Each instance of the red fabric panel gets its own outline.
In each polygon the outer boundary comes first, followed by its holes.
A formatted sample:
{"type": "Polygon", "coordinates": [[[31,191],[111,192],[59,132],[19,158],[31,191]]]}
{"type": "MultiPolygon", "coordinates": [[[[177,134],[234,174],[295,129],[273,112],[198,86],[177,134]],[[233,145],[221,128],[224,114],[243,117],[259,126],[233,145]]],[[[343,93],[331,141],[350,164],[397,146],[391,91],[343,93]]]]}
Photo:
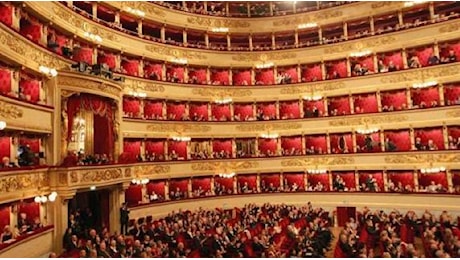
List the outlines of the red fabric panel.
{"type": "Polygon", "coordinates": [[[56,43],[59,47],[56,49],[55,48],[55,52],[59,54],[60,55],[62,55],[62,47],[65,46],[68,41],[68,40],[67,36],[58,34],[59,33],[55,32],[54,33],[56,37],[56,43]]]}
{"type": "Polygon", "coordinates": [[[178,66],[168,66],[166,70],[166,72],[167,78],[171,79],[175,74],[179,80],[179,82],[183,82],[184,78],[184,67],[178,66]]]}
{"type": "Polygon", "coordinates": [[[401,51],[395,51],[393,52],[389,52],[381,54],[382,57],[383,55],[383,61],[384,65],[388,67],[391,61],[398,69],[399,70],[404,68],[402,56],[401,51]]]}
{"type": "Polygon", "coordinates": [[[93,119],[94,117],[94,154],[102,154],[111,155],[114,150],[114,142],[112,122],[109,118],[94,114],[93,119]]]}
{"type": "Polygon", "coordinates": [[[127,72],[124,72],[128,75],[135,76],[139,76],[139,61],[137,60],[128,60],[122,59],[121,62],[121,68],[122,68],[127,72]]]}
{"type": "Polygon", "coordinates": [[[414,186],[414,173],[411,171],[396,171],[392,172],[388,172],[388,179],[392,181],[395,185],[396,186],[398,186],[398,183],[401,182],[403,186],[407,186],[408,185],[413,188],[414,186]]]}
{"type": "Polygon", "coordinates": [[[453,148],[453,146],[454,146],[459,142],[460,138],[460,127],[454,127],[450,126],[449,128],[448,126],[448,139],[449,147],[446,147],[446,149],[458,149],[458,147],[453,148]]]}
{"type": "Polygon", "coordinates": [[[285,173],[284,175],[283,173],[285,187],[286,189],[286,184],[288,187],[292,187],[293,184],[296,183],[298,187],[298,190],[304,190],[305,185],[304,174],[302,173],[285,173]]]}
{"type": "Polygon", "coordinates": [[[21,78],[20,82],[19,83],[19,90],[22,95],[29,101],[34,102],[34,103],[39,101],[40,89],[40,81],[33,79],[29,79],[21,78]]]}
{"type": "Polygon", "coordinates": [[[23,136],[22,136],[20,137],[19,138],[19,144],[22,146],[29,146],[31,151],[34,153],[38,153],[40,150],[40,139],[38,138],[31,138],[23,136]]]}
{"type": "Polygon", "coordinates": [[[297,67],[279,67],[277,68],[278,74],[285,74],[289,75],[291,79],[291,83],[297,83],[298,81],[297,67]]]}
{"type": "Polygon", "coordinates": [[[214,139],[212,143],[213,149],[212,151],[217,153],[218,152],[224,151],[228,153],[230,155],[232,155],[232,140],[228,139],[214,139]]]}
{"type": "Polygon", "coordinates": [[[189,70],[188,74],[190,83],[193,83],[191,79],[195,77],[197,81],[197,84],[207,84],[206,75],[207,74],[206,69],[202,68],[196,69],[198,68],[189,68],[189,70]]]}
{"type": "Polygon", "coordinates": [[[234,107],[234,114],[235,116],[239,115],[241,119],[242,120],[244,120],[246,118],[250,118],[254,117],[253,112],[253,105],[251,104],[235,104],[234,107]]]}
{"type": "Polygon", "coordinates": [[[265,102],[263,103],[258,103],[257,107],[258,113],[262,113],[264,117],[272,118],[276,118],[276,105],[273,103],[269,103],[265,102]]]}
{"type": "Polygon", "coordinates": [[[319,183],[321,183],[324,187],[323,191],[330,191],[329,178],[328,174],[308,174],[307,178],[309,186],[313,187],[317,185],[319,183]]]}
{"type": "Polygon", "coordinates": [[[250,190],[256,190],[257,188],[257,176],[255,175],[239,175],[237,178],[238,186],[241,190],[241,186],[242,188],[246,182],[247,183],[250,190]]]}
{"type": "Polygon", "coordinates": [[[365,184],[367,179],[368,179],[369,175],[372,175],[372,178],[374,178],[380,191],[383,191],[384,189],[384,181],[383,172],[379,171],[360,171],[359,174],[359,182],[360,186],[363,184],[365,184]]]}
{"type": "Polygon", "coordinates": [[[402,130],[396,131],[386,131],[384,132],[385,138],[389,138],[389,140],[395,144],[397,148],[396,151],[409,151],[411,150],[411,146],[410,135],[408,130],[402,130]]]}
{"type": "Polygon", "coordinates": [[[42,29],[43,25],[38,22],[34,21],[28,21],[24,19],[21,19],[20,26],[20,33],[24,36],[33,41],[37,43],[39,43],[42,35],[42,29]]]}
{"type": "Polygon", "coordinates": [[[165,181],[151,181],[146,185],[147,193],[147,194],[151,195],[154,192],[158,195],[164,198],[165,196],[165,181]]]}
{"type": "Polygon", "coordinates": [[[319,113],[319,116],[321,116],[325,115],[324,102],[324,100],[311,101],[305,100],[304,99],[303,103],[305,114],[308,114],[308,110],[311,113],[313,113],[314,108],[318,109],[319,113]]]}
{"type": "Polygon", "coordinates": [[[211,70],[211,74],[210,77],[212,84],[221,85],[229,85],[229,74],[228,70],[211,70]]]}
{"type": "Polygon", "coordinates": [[[331,146],[330,144],[332,154],[337,153],[344,153],[348,152],[349,153],[353,153],[353,144],[351,134],[331,134],[330,136],[330,140],[331,146]],[[344,147],[340,147],[339,144],[339,140],[342,135],[345,139],[345,145],[344,147]]]}
{"type": "Polygon", "coordinates": [[[460,186],[460,171],[452,171],[452,182],[454,187],[456,186],[460,186]]]}
{"type": "Polygon", "coordinates": [[[145,118],[150,119],[162,119],[163,113],[163,103],[162,101],[154,100],[145,100],[144,103],[144,114],[145,118]]]}
{"type": "Polygon", "coordinates": [[[135,98],[125,97],[123,99],[123,112],[129,117],[140,117],[140,100],[135,98]]]}
{"type": "Polygon", "coordinates": [[[164,141],[162,140],[147,140],[145,143],[145,147],[146,153],[150,154],[154,154],[153,153],[158,156],[159,155],[164,155],[164,141]]]}
{"type": "Polygon", "coordinates": [[[300,118],[300,113],[299,102],[297,101],[287,101],[285,102],[280,102],[280,118],[283,119],[296,119],[300,118]]]}
{"type": "Polygon", "coordinates": [[[429,87],[431,88],[415,89],[411,89],[411,96],[412,102],[414,106],[418,106],[420,108],[427,108],[439,106],[440,102],[439,91],[437,87],[429,87]]]}
{"type": "Polygon", "coordinates": [[[331,116],[338,115],[336,116],[345,115],[349,115],[351,112],[349,98],[348,96],[345,96],[341,97],[333,97],[329,99],[328,100],[328,110],[329,116],[331,116]]]}
{"type": "Polygon", "coordinates": [[[356,136],[356,143],[358,148],[357,151],[360,152],[381,152],[381,148],[380,143],[381,143],[380,136],[379,132],[374,133],[370,134],[370,136],[372,140],[372,146],[373,148],[374,149],[370,150],[367,149],[365,139],[366,139],[366,135],[357,133],[356,136]]]}
{"type": "MultiPolygon", "coordinates": [[[[6,68],[1,68],[0,66],[0,93],[3,94],[10,94],[12,87],[12,81],[11,83],[12,74],[10,70],[6,68]]],[[[0,15],[1,13],[1,4],[0,6],[0,15]]]]}
{"type": "Polygon", "coordinates": [[[141,143],[140,141],[130,140],[125,139],[123,145],[123,151],[126,153],[130,154],[139,155],[141,150],[141,143]]]}
{"type": "Polygon", "coordinates": [[[177,190],[178,187],[179,189],[179,191],[184,192],[186,195],[188,192],[188,179],[172,179],[174,180],[170,180],[169,185],[169,192],[172,192],[177,190]]]}
{"type": "Polygon", "coordinates": [[[215,183],[218,183],[222,186],[226,188],[226,190],[231,190],[232,192],[234,188],[233,185],[233,178],[227,178],[215,177],[214,179],[215,183]]]}
{"type": "MultiPolygon", "coordinates": [[[[9,206],[3,206],[1,207],[0,208],[0,230],[4,230],[2,229],[7,225],[11,225],[10,220],[10,211],[11,207],[9,206]]],[[[1,5],[0,7],[0,12],[1,10],[1,5]]]]}
{"type": "Polygon", "coordinates": [[[233,78],[232,81],[233,81],[233,85],[239,86],[244,85],[252,85],[251,78],[251,74],[250,70],[246,70],[242,71],[233,71],[233,75],[232,73],[233,78]]]}
{"type": "Polygon", "coordinates": [[[256,70],[255,77],[256,83],[258,82],[263,84],[266,85],[270,85],[274,84],[274,74],[273,69],[264,69],[262,70],[256,70]]]}
{"type": "Polygon", "coordinates": [[[439,150],[441,150],[445,149],[444,144],[443,133],[442,128],[430,128],[426,129],[415,129],[414,134],[415,138],[421,138],[421,143],[426,146],[427,145],[429,140],[432,140],[439,150]]]}
{"type": "Polygon", "coordinates": [[[99,64],[103,64],[103,63],[107,64],[110,69],[115,69],[116,65],[116,57],[114,54],[108,53],[100,53],[97,58],[97,63],[99,64]]]}
{"type": "Polygon", "coordinates": [[[282,137],[281,140],[281,148],[286,152],[284,153],[289,152],[294,149],[295,153],[301,153],[302,149],[302,138],[299,136],[295,136],[297,137],[282,137]]]}
{"type": "Polygon", "coordinates": [[[335,61],[329,62],[326,66],[326,74],[328,75],[329,79],[334,79],[334,78],[333,74],[335,70],[341,79],[347,77],[347,69],[346,60],[342,60],[340,61],[335,61]]]}
{"type": "MultiPolygon", "coordinates": [[[[417,56],[420,62],[420,63],[423,67],[428,66],[428,62],[429,58],[433,55],[433,47],[431,46],[423,46],[421,47],[415,48],[407,50],[407,53],[409,53],[417,56]]],[[[409,54],[408,57],[410,57],[409,54]]]]}
{"type": "Polygon", "coordinates": [[[171,120],[181,120],[184,115],[185,115],[186,105],[183,103],[167,103],[167,111],[168,119],[171,120]]]}
{"type": "Polygon", "coordinates": [[[10,27],[12,26],[13,20],[13,16],[14,8],[11,4],[2,2],[1,4],[0,2],[0,22],[1,22],[10,27]]]}
{"type": "Polygon", "coordinates": [[[366,56],[364,57],[357,58],[357,62],[359,62],[360,63],[362,67],[367,67],[370,73],[375,71],[374,64],[373,56],[366,56]]]}
{"type": "Polygon", "coordinates": [[[333,180],[335,179],[337,175],[341,177],[345,183],[345,187],[346,187],[350,190],[356,190],[356,184],[355,173],[353,172],[340,172],[338,173],[333,173],[332,176],[333,180]]]}
{"type": "Polygon", "coordinates": [[[27,203],[28,202],[23,202],[18,204],[18,218],[21,213],[26,213],[27,215],[26,219],[30,222],[32,222],[36,217],[40,218],[40,204],[38,203],[33,202],[27,203]]]}
{"type": "Polygon", "coordinates": [[[192,178],[192,191],[198,190],[199,188],[200,186],[204,192],[207,192],[211,190],[211,178],[207,177],[204,177],[200,178],[192,178]]]}
{"type": "Polygon", "coordinates": [[[449,105],[460,104],[460,84],[458,83],[454,84],[444,85],[444,97],[446,105],[449,105]]]}
{"type": "Polygon", "coordinates": [[[156,74],[157,78],[157,80],[163,80],[162,77],[163,64],[158,63],[146,63],[144,67],[144,76],[146,77],[150,77],[151,74],[156,74]]]}
{"type": "Polygon", "coordinates": [[[306,65],[301,69],[301,73],[302,81],[305,82],[309,82],[314,81],[323,80],[322,72],[321,68],[321,64],[308,64],[310,65],[306,65]]]}
{"type": "Polygon", "coordinates": [[[10,158],[11,148],[11,138],[7,136],[2,136],[4,137],[0,137],[0,160],[1,160],[5,157],[6,157],[10,158]]]}
{"type": "Polygon", "coordinates": [[[177,141],[169,141],[168,144],[168,153],[171,154],[173,150],[177,153],[178,157],[183,159],[187,159],[187,142],[177,141]]]}
{"type": "Polygon", "coordinates": [[[277,188],[280,187],[280,174],[276,173],[277,174],[261,174],[260,177],[261,185],[263,181],[268,188],[272,182],[273,186],[277,188]]]}
{"type": "Polygon", "coordinates": [[[196,114],[197,117],[202,117],[204,121],[205,119],[207,122],[208,118],[208,107],[207,103],[191,103],[189,107],[189,114],[192,121],[196,114]]]}
{"type": "Polygon", "coordinates": [[[125,202],[130,206],[140,204],[138,203],[142,201],[142,185],[135,185],[131,184],[125,191],[125,202]]]}
{"type": "Polygon", "coordinates": [[[419,173],[418,176],[419,186],[424,187],[425,187],[429,186],[431,182],[434,182],[437,186],[437,184],[441,184],[446,190],[448,186],[447,181],[447,177],[446,172],[440,172],[438,173],[425,173],[427,174],[419,173]]]}
{"type": "Polygon", "coordinates": [[[277,139],[271,139],[259,138],[258,146],[259,146],[258,148],[261,154],[267,154],[269,153],[273,155],[276,154],[277,150],[277,139]]]}
{"type": "Polygon", "coordinates": [[[213,118],[218,121],[228,121],[231,119],[231,115],[230,106],[227,104],[217,105],[219,104],[212,104],[211,106],[211,110],[213,118]]]}
{"type": "Polygon", "coordinates": [[[354,96],[353,95],[355,113],[377,113],[378,109],[377,98],[375,94],[363,94],[354,96]]]}
{"type": "Polygon", "coordinates": [[[93,50],[92,48],[82,47],[80,48],[74,48],[73,58],[71,58],[75,61],[80,62],[85,62],[91,65],[93,64],[93,50]]]}
{"type": "Polygon", "coordinates": [[[310,149],[312,148],[320,154],[324,154],[327,153],[327,140],[326,135],[313,135],[309,136],[306,136],[305,139],[305,145],[306,149],[310,149]]]}
{"type": "Polygon", "coordinates": [[[407,109],[407,99],[406,90],[402,89],[404,90],[400,90],[381,92],[381,99],[382,109],[385,110],[394,110],[396,111],[403,110],[407,109]]]}

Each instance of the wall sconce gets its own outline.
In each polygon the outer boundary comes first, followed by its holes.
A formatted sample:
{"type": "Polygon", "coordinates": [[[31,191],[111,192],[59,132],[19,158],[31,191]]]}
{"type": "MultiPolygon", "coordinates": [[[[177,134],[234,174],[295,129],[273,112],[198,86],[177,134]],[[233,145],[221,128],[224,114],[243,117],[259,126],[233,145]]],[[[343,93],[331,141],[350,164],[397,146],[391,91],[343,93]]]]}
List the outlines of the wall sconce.
{"type": "Polygon", "coordinates": [[[187,59],[181,58],[172,58],[170,61],[174,63],[181,64],[186,64],[188,63],[187,59]]]}
{"type": "Polygon", "coordinates": [[[138,185],[145,185],[149,183],[149,179],[134,179],[130,182],[133,184],[138,185]]]}
{"type": "Polygon", "coordinates": [[[47,75],[45,76],[53,77],[57,76],[58,72],[53,68],[49,68],[45,66],[39,66],[39,70],[41,73],[47,75]]]}
{"type": "Polygon", "coordinates": [[[221,33],[225,33],[229,31],[229,28],[223,27],[215,27],[217,28],[212,28],[211,30],[212,32],[221,33]]]}
{"type": "Polygon", "coordinates": [[[191,140],[191,137],[183,136],[174,136],[170,138],[174,141],[182,141],[186,142],[191,140]]]}
{"type": "Polygon", "coordinates": [[[420,169],[420,170],[422,174],[429,173],[437,173],[445,171],[446,169],[446,168],[442,166],[440,167],[424,168],[420,169]]]}
{"type": "Polygon", "coordinates": [[[296,27],[299,29],[313,28],[318,26],[318,24],[316,23],[303,23],[305,24],[300,24],[296,27]]]}
{"type": "Polygon", "coordinates": [[[429,82],[415,83],[411,86],[416,89],[423,88],[431,87],[434,86],[438,85],[438,82],[436,81],[427,81],[429,82]]]}
{"type": "Polygon", "coordinates": [[[85,32],[84,35],[86,37],[93,41],[99,42],[100,43],[102,42],[102,38],[98,35],[88,32],[85,32]]]}
{"type": "Polygon", "coordinates": [[[261,134],[260,137],[262,138],[271,139],[275,139],[279,137],[279,134],[275,133],[268,133],[266,134],[261,134]]]}
{"type": "Polygon", "coordinates": [[[218,173],[219,177],[224,178],[233,178],[236,174],[233,172],[229,173],[219,173],[219,175],[218,173]]]}
{"type": "Polygon", "coordinates": [[[0,130],[4,130],[5,129],[7,125],[5,121],[0,121],[0,130]]]}
{"type": "Polygon", "coordinates": [[[428,1],[419,0],[415,0],[417,1],[412,1],[404,2],[404,7],[409,7],[419,4],[421,4],[428,1]]]}
{"type": "Polygon", "coordinates": [[[365,51],[353,52],[348,55],[351,57],[361,57],[366,56],[372,53],[372,51],[368,50],[365,51]]]}
{"type": "Polygon", "coordinates": [[[139,97],[143,98],[147,97],[147,94],[145,92],[135,91],[129,91],[129,93],[128,94],[135,97],[139,97]]]}
{"type": "Polygon", "coordinates": [[[145,16],[145,12],[144,12],[140,10],[129,7],[128,6],[125,10],[128,12],[137,16],[143,17],[145,16]]]}
{"type": "Polygon", "coordinates": [[[255,65],[256,68],[259,69],[269,68],[274,66],[274,63],[272,62],[266,62],[268,63],[264,63],[255,65]]]}
{"type": "Polygon", "coordinates": [[[370,128],[366,126],[366,128],[362,129],[358,129],[355,131],[359,134],[368,134],[375,133],[379,131],[379,128],[375,127],[370,128]]]}
{"type": "Polygon", "coordinates": [[[320,95],[313,95],[309,96],[303,96],[303,99],[309,101],[317,101],[322,99],[323,97],[320,95]]]}
{"type": "Polygon", "coordinates": [[[227,104],[232,102],[232,98],[224,98],[215,100],[213,101],[217,104],[227,104]]]}
{"type": "Polygon", "coordinates": [[[322,174],[327,173],[327,170],[325,169],[309,169],[308,168],[307,173],[312,174],[322,174]]]}
{"type": "Polygon", "coordinates": [[[53,192],[48,195],[43,195],[39,196],[39,195],[34,198],[34,202],[39,203],[45,203],[49,201],[49,202],[53,202],[55,201],[57,197],[57,193],[53,191],[53,192]]]}

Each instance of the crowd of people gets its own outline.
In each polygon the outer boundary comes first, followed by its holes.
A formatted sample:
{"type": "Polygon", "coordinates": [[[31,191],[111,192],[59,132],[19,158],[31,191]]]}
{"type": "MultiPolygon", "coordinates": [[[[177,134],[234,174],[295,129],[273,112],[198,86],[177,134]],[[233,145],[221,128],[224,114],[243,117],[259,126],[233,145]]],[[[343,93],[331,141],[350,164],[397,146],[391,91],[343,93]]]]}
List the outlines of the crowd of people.
{"type": "Polygon", "coordinates": [[[17,225],[11,226],[6,224],[3,228],[2,233],[0,233],[0,244],[7,243],[16,238],[20,236],[26,235],[30,233],[43,227],[39,217],[35,217],[32,219],[28,218],[28,213],[22,212],[18,214],[17,225]]]}
{"type": "Polygon", "coordinates": [[[82,150],[77,151],[79,152],[69,151],[68,154],[61,165],[64,166],[79,166],[98,165],[109,164],[113,162],[112,158],[106,154],[87,154],[82,150]]]}

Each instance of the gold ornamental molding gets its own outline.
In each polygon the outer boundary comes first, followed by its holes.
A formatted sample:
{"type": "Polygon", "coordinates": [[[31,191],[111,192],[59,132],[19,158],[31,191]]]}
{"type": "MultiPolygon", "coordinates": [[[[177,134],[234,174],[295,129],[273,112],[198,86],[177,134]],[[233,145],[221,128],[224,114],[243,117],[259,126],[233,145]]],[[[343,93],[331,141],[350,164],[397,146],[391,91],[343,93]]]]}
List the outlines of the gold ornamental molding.
{"type": "Polygon", "coordinates": [[[107,181],[111,181],[124,178],[123,177],[122,169],[118,168],[116,169],[95,170],[81,171],[73,171],[69,173],[70,177],[70,183],[72,184],[83,183],[87,183],[91,184],[96,183],[107,181]]]}
{"type": "Polygon", "coordinates": [[[460,163],[460,153],[451,153],[449,154],[432,154],[410,155],[406,154],[385,156],[384,160],[386,163],[401,164],[413,163],[417,164],[448,163],[460,163]]]}
{"type": "MultiPolygon", "coordinates": [[[[125,7],[130,7],[134,9],[137,9],[144,12],[144,13],[157,16],[164,17],[166,16],[166,13],[158,8],[151,4],[146,2],[134,1],[122,1],[121,3],[120,1],[121,9],[127,8],[125,7]]],[[[109,4],[113,4],[114,3],[108,2],[109,4]]]]}
{"type": "Polygon", "coordinates": [[[192,163],[191,167],[193,171],[219,171],[230,170],[239,170],[255,168],[259,166],[259,163],[255,161],[244,161],[242,162],[212,162],[196,163],[192,163]]]}
{"type": "Polygon", "coordinates": [[[195,16],[189,16],[191,17],[187,17],[187,22],[191,24],[195,24],[200,26],[215,27],[220,27],[239,28],[246,28],[250,26],[250,23],[246,21],[238,20],[221,20],[210,18],[206,18],[195,16]]]}
{"type": "Polygon", "coordinates": [[[18,173],[14,175],[10,176],[5,176],[0,177],[0,194],[4,195],[5,193],[9,193],[27,190],[42,187],[40,188],[46,189],[50,184],[49,176],[46,169],[42,172],[28,173],[18,173]]]}
{"type": "Polygon", "coordinates": [[[392,44],[399,39],[393,36],[386,36],[388,37],[372,38],[368,39],[359,41],[354,43],[347,43],[341,44],[335,45],[337,46],[332,45],[329,47],[324,49],[324,53],[327,54],[339,53],[343,52],[354,51],[360,51],[365,50],[369,48],[374,48],[378,46],[379,47],[385,45],[392,44]]]}
{"type": "Polygon", "coordinates": [[[197,132],[202,133],[211,131],[211,126],[198,125],[192,124],[168,124],[161,123],[157,124],[152,124],[147,126],[146,129],[149,131],[157,132],[174,134],[177,133],[181,134],[190,133],[195,133],[197,132]]]}
{"type": "Polygon", "coordinates": [[[194,51],[183,50],[175,48],[159,46],[155,46],[150,44],[148,44],[144,46],[146,50],[157,54],[171,56],[171,58],[184,58],[189,59],[206,60],[208,57],[204,54],[200,52],[194,51]]]}
{"type": "Polygon", "coordinates": [[[449,117],[455,117],[453,118],[457,117],[460,117],[460,110],[455,110],[457,111],[449,111],[445,114],[449,117]]]}
{"type": "Polygon", "coordinates": [[[273,26],[277,27],[284,26],[282,27],[289,26],[296,26],[300,24],[315,22],[316,23],[329,19],[334,18],[338,18],[343,16],[343,12],[338,10],[330,10],[328,11],[322,11],[316,12],[313,14],[306,14],[302,16],[298,16],[290,18],[287,18],[272,22],[273,26]]]}
{"type": "Polygon", "coordinates": [[[117,88],[116,86],[104,83],[105,82],[101,82],[93,81],[94,77],[92,78],[85,79],[69,76],[64,76],[58,75],[58,83],[61,87],[63,85],[65,86],[79,88],[82,90],[88,89],[110,94],[115,96],[119,96],[121,92],[121,88],[117,88]]]}
{"type": "Polygon", "coordinates": [[[352,164],[356,161],[353,157],[349,156],[345,157],[329,157],[315,158],[295,159],[285,160],[281,161],[281,165],[284,167],[294,167],[305,166],[309,167],[323,165],[343,165],[352,164]]]}
{"type": "Polygon", "coordinates": [[[153,83],[142,81],[136,80],[126,79],[124,85],[123,85],[125,90],[127,89],[131,89],[135,91],[140,90],[142,90],[152,92],[163,92],[165,91],[165,87],[161,85],[153,83]]]}
{"type": "Polygon", "coordinates": [[[168,165],[143,165],[141,166],[135,166],[134,165],[133,170],[136,175],[143,176],[149,176],[157,174],[165,174],[170,172],[171,171],[171,167],[168,165]]]}
{"type": "Polygon", "coordinates": [[[238,131],[245,132],[253,132],[270,131],[291,130],[295,129],[299,129],[303,126],[302,125],[301,123],[291,123],[271,124],[264,123],[262,124],[240,124],[236,126],[236,130],[238,131]]]}
{"type": "Polygon", "coordinates": [[[399,73],[395,75],[382,77],[381,80],[382,83],[398,83],[410,81],[416,81],[418,82],[422,80],[428,80],[428,79],[444,77],[458,75],[460,69],[460,65],[456,64],[451,66],[443,66],[411,71],[399,73]]]}
{"type": "Polygon", "coordinates": [[[368,125],[383,124],[401,122],[408,121],[409,117],[405,115],[384,115],[386,116],[368,117],[362,117],[347,119],[337,119],[330,121],[329,120],[329,125],[332,126],[343,126],[364,125],[368,125]]]}
{"type": "Polygon", "coordinates": [[[8,103],[1,100],[0,101],[0,117],[7,119],[18,119],[23,117],[23,110],[21,109],[16,106],[9,104],[8,103]]]}
{"type": "Polygon", "coordinates": [[[457,23],[452,23],[447,25],[440,28],[439,31],[441,33],[447,33],[456,31],[460,30],[460,22],[455,22],[457,23]]]}
{"type": "Polygon", "coordinates": [[[291,52],[265,53],[261,54],[250,52],[248,53],[243,53],[232,56],[232,60],[236,61],[251,62],[263,62],[268,61],[270,62],[283,60],[292,59],[296,58],[297,56],[296,52],[291,52]]]}
{"type": "Polygon", "coordinates": [[[192,94],[212,98],[224,98],[245,97],[250,96],[253,94],[251,90],[247,89],[243,89],[221,88],[195,88],[192,90],[192,94]]]}
{"type": "Polygon", "coordinates": [[[380,1],[372,3],[371,8],[374,9],[378,9],[383,7],[396,6],[402,6],[402,2],[396,1],[380,1]]]}
{"type": "Polygon", "coordinates": [[[286,95],[299,94],[306,94],[314,92],[323,91],[331,91],[343,88],[345,88],[346,84],[343,81],[339,82],[331,82],[319,83],[309,84],[306,86],[300,86],[284,87],[280,89],[280,94],[286,95]]]}

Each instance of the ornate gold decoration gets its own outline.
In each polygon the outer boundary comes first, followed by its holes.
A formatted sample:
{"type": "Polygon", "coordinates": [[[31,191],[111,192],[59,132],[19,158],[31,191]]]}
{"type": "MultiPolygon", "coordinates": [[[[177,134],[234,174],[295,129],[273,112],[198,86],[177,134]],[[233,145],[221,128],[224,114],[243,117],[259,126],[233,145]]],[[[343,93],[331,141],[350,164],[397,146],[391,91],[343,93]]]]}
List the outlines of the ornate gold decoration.
{"type": "Polygon", "coordinates": [[[61,85],[80,88],[84,92],[85,89],[89,89],[99,91],[113,95],[118,96],[120,95],[121,89],[118,88],[114,85],[107,84],[103,82],[99,82],[88,79],[89,80],[68,76],[59,76],[58,74],[58,84],[61,85]]]}
{"type": "Polygon", "coordinates": [[[232,60],[236,61],[245,62],[257,62],[274,61],[290,59],[296,58],[298,53],[294,52],[287,52],[270,53],[272,52],[260,54],[258,53],[251,52],[249,53],[243,53],[232,56],[232,60]]]}
{"type": "Polygon", "coordinates": [[[258,123],[256,124],[241,124],[236,126],[236,130],[244,132],[250,132],[273,131],[285,130],[300,129],[303,125],[299,123],[275,123],[271,124],[263,123],[258,123]]]}
{"type": "Polygon", "coordinates": [[[118,168],[116,169],[97,170],[81,171],[80,172],[74,171],[70,172],[71,179],[71,183],[92,183],[106,181],[114,180],[118,179],[123,178],[122,170],[118,168]],[[80,178],[78,178],[78,175],[80,175],[80,178]]]}
{"type": "Polygon", "coordinates": [[[324,53],[327,54],[356,51],[361,51],[365,49],[381,46],[394,43],[397,39],[393,36],[386,36],[388,37],[384,37],[376,38],[377,39],[371,38],[366,40],[362,40],[355,43],[348,43],[333,45],[324,49],[324,53]]]}
{"type": "Polygon", "coordinates": [[[297,25],[305,23],[318,22],[332,18],[335,18],[343,16],[343,12],[338,10],[328,10],[330,11],[326,11],[316,12],[312,14],[307,14],[290,18],[286,18],[279,20],[273,22],[273,26],[277,27],[281,26],[285,27],[286,26],[297,26],[297,25]]]}
{"type": "Polygon", "coordinates": [[[73,183],[78,183],[78,173],[76,172],[70,172],[70,182],[73,183]]]}
{"type": "Polygon", "coordinates": [[[402,2],[396,1],[380,1],[376,2],[373,2],[371,6],[372,9],[376,9],[388,6],[392,6],[401,5],[402,2]]]}
{"type": "Polygon", "coordinates": [[[387,163],[403,164],[412,163],[416,164],[437,163],[456,163],[460,162],[460,153],[450,153],[448,154],[432,154],[404,155],[405,154],[397,155],[393,155],[385,156],[384,160],[387,163]]]}
{"type": "Polygon", "coordinates": [[[19,173],[12,176],[6,176],[0,177],[0,193],[2,194],[12,192],[16,192],[29,189],[38,189],[39,187],[44,188],[49,187],[50,183],[49,178],[47,173],[41,172],[39,173],[19,173]]]}
{"type": "Polygon", "coordinates": [[[285,160],[281,161],[281,165],[285,167],[304,166],[326,165],[336,165],[353,164],[355,161],[353,157],[319,157],[315,158],[295,159],[285,160]]]}
{"type": "Polygon", "coordinates": [[[429,79],[457,75],[460,69],[460,65],[454,64],[450,66],[434,67],[420,70],[416,70],[410,71],[397,73],[396,75],[384,76],[381,77],[381,83],[397,83],[409,81],[419,81],[423,79],[429,79]]]}
{"type": "Polygon", "coordinates": [[[132,89],[136,91],[137,90],[142,90],[152,92],[164,92],[165,90],[164,86],[157,84],[142,81],[134,80],[126,80],[124,85],[124,89],[132,89]]]}
{"type": "Polygon", "coordinates": [[[24,113],[22,109],[18,108],[18,107],[7,103],[7,102],[0,100],[0,117],[8,119],[15,119],[22,118],[24,113]]]}
{"type": "Polygon", "coordinates": [[[254,161],[245,161],[243,162],[212,162],[196,163],[192,163],[191,168],[195,171],[206,171],[233,170],[237,170],[254,168],[258,167],[259,163],[254,161]]]}
{"type": "Polygon", "coordinates": [[[329,125],[332,126],[343,126],[362,125],[392,123],[406,121],[408,120],[408,116],[404,115],[386,115],[384,116],[374,116],[362,117],[347,119],[336,119],[329,121],[329,125]]]}
{"type": "Polygon", "coordinates": [[[222,88],[193,88],[192,93],[192,94],[207,97],[220,97],[224,98],[241,97],[251,96],[252,95],[252,91],[248,89],[242,89],[222,88]]]}
{"type": "Polygon", "coordinates": [[[126,168],[125,171],[124,176],[125,178],[129,178],[133,176],[132,175],[131,168],[126,168]]]}
{"type": "Polygon", "coordinates": [[[147,130],[150,131],[156,132],[173,133],[173,132],[178,133],[187,133],[204,132],[208,132],[212,129],[211,128],[210,126],[206,126],[193,124],[166,124],[163,123],[159,124],[152,124],[147,126],[147,130]]]}
{"type": "Polygon", "coordinates": [[[449,117],[460,117],[460,110],[457,110],[453,111],[449,111],[445,114],[449,117]]]}
{"type": "Polygon", "coordinates": [[[220,19],[204,18],[196,16],[191,16],[187,18],[187,22],[191,24],[196,24],[202,26],[213,27],[217,27],[238,28],[242,28],[249,27],[250,23],[246,21],[239,20],[233,19],[235,20],[225,19],[220,19]]]}
{"type": "Polygon", "coordinates": [[[138,166],[134,167],[134,171],[137,175],[142,176],[149,176],[153,174],[164,174],[169,173],[171,169],[169,165],[141,165],[143,166],[138,166]]]}
{"type": "Polygon", "coordinates": [[[68,183],[68,177],[67,173],[61,172],[63,173],[59,173],[59,184],[63,185],[67,185],[68,183]]]}
{"type": "Polygon", "coordinates": [[[124,1],[122,2],[121,3],[121,9],[123,9],[126,7],[131,7],[131,8],[140,10],[146,13],[147,14],[154,15],[162,17],[166,17],[166,13],[164,11],[157,7],[151,4],[146,2],[128,1],[124,1]]]}
{"type": "Polygon", "coordinates": [[[280,93],[280,94],[287,95],[296,94],[300,94],[304,93],[305,94],[313,92],[326,91],[330,91],[338,89],[345,88],[345,83],[343,82],[327,82],[325,83],[319,83],[309,84],[306,86],[299,86],[285,87],[281,88],[280,93]]]}
{"type": "Polygon", "coordinates": [[[22,37],[16,37],[2,30],[1,32],[0,30],[0,43],[6,46],[11,50],[15,52],[24,56],[26,53],[29,46],[27,46],[21,38],[22,37]]]}
{"type": "Polygon", "coordinates": [[[460,22],[455,22],[457,23],[453,23],[440,27],[439,30],[440,33],[447,33],[460,30],[460,22]]]}
{"type": "Polygon", "coordinates": [[[157,46],[150,44],[149,44],[145,46],[145,50],[162,55],[167,55],[173,57],[191,59],[206,60],[208,57],[204,54],[200,52],[192,51],[181,50],[176,48],[168,47],[157,46]]]}

